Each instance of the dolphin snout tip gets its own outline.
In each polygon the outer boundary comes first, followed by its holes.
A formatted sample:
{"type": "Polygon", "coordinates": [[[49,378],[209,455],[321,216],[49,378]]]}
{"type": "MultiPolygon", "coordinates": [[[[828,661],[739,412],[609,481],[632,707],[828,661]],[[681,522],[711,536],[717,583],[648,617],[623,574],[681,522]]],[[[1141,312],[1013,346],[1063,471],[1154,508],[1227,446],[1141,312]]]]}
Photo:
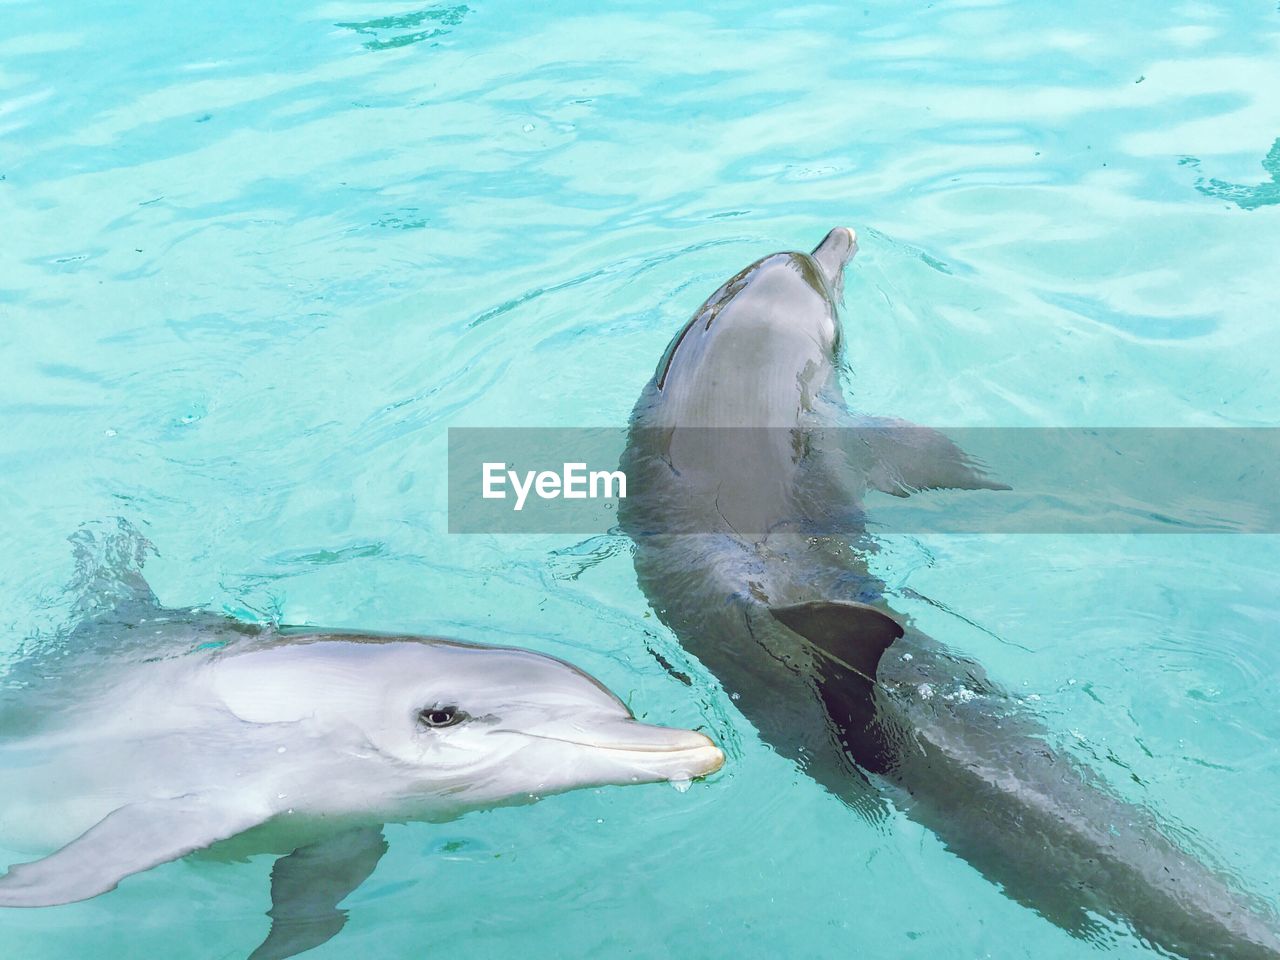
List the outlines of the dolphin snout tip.
{"type": "Polygon", "coordinates": [[[718,771],[725,765],[725,754],[707,735],[691,730],[673,730],[665,752],[668,780],[685,781],[708,776],[718,771]]]}
{"type": "Polygon", "coordinates": [[[709,749],[709,757],[707,767],[701,776],[707,776],[720,770],[724,765],[726,757],[722,751],[712,743],[709,749]]]}
{"type": "Polygon", "coordinates": [[[702,734],[690,731],[691,737],[695,737],[699,740],[688,748],[690,753],[695,760],[697,769],[691,776],[702,777],[708,776],[718,771],[724,766],[725,756],[722,750],[709,738],[702,734]]]}

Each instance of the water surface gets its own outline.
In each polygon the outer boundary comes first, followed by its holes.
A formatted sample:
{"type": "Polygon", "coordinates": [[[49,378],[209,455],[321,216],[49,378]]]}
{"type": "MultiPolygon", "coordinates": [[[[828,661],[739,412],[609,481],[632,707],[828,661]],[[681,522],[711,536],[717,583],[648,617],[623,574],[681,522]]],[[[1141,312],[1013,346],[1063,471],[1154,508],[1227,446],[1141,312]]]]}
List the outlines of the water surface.
{"type": "MultiPolygon", "coordinates": [[[[729,750],[725,771],[683,793],[664,787],[588,791],[436,826],[390,827],[391,853],[351,899],[348,929],[310,956],[756,957],[1043,958],[1150,955],[1121,932],[1110,946],[1088,947],[1018,906],[906,819],[872,829],[763,746],[721,690],[648,611],[621,540],[446,535],[444,433],[449,426],[621,425],[670,337],[726,276],[771,250],[812,247],[833,224],[857,226],[863,241],[845,290],[851,404],[939,426],[1273,426],[1280,418],[1277,251],[1280,247],[1280,15],[1273,4],[952,2],[783,5],[747,0],[697,10],[668,3],[394,3],[99,5],[10,0],[0,7],[0,423],[0,651],[68,619],[73,558],[65,538],[87,522],[127,517],[158,545],[147,575],[166,604],[205,604],[253,619],[439,633],[525,645],[572,659],[602,678],[651,721],[708,727],[729,750]],[[691,689],[670,677],[650,650],[693,677],[691,689]]],[[[1252,890],[1280,906],[1280,711],[1280,545],[1274,537],[894,537],[877,561],[901,608],[1033,704],[1060,740],[1232,866],[1252,890]]],[[[265,934],[269,857],[242,864],[170,863],[86,904],[0,916],[0,949],[21,957],[245,956],[265,934]]]]}

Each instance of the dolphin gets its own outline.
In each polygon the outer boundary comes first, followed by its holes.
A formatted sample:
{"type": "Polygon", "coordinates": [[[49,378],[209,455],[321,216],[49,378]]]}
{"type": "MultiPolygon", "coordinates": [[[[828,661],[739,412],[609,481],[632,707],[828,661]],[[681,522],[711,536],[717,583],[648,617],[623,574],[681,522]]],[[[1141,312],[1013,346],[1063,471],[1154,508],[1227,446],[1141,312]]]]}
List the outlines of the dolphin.
{"type": "Polygon", "coordinates": [[[101,652],[93,658],[62,655],[14,668],[0,691],[0,841],[19,854],[46,856],[10,867],[0,879],[0,907],[42,907],[81,901],[107,892],[132,875],[200,850],[285,854],[273,864],[271,928],[252,960],[287,958],[329,940],[346,922],[337,904],[371,874],[387,846],[381,829],[386,822],[451,820],[468,811],[524,802],[581,787],[689,780],[715,772],[724,757],[708,738],[696,732],[644,724],[599,681],[567,662],[527,650],[431,637],[252,625],[208,612],[161,608],[140,578],[134,578],[134,597],[79,625],[66,648],[101,652]]]}
{"type": "Polygon", "coordinates": [[[942,433],[889,418],[854,418],[841,389],[841,330],[838,312],[845,266],[858,249],[853,230],[837,227],[810,254],[786,251],[758,260],[720,286],[675,337],[635,406],[622,463],[631,490],[618,509],[622,528],[634,539],[636,577],[658,616],[717,679],[763,740],[872,823],[897,810],[936,833],[945,845],[1013,899],[1075,936],[1099,942],[1126,927],[1154,949],[1189,959],[1280,960],[1276,916],[1268,906],[1172,838],[1172,832],[1151,809],[1122,800],[1100,775],[1061,750],[1025,705],[989,679],[979,664],[949,650],[889,607],[883,583],[870,573],[862,498],[870,488],[901,496],[934,488],[1004,489],[942,433]]]}

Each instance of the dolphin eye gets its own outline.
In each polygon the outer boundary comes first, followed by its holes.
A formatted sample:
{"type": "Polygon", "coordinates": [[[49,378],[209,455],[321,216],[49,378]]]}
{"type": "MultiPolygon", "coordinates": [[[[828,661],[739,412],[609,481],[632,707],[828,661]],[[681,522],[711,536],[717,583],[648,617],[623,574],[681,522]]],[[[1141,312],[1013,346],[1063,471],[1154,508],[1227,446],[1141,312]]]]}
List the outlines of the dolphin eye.
{"type": "Polygon", "coordinates": [[[466,719],[467,715],[455,706],[451,705],[435,706],[422,709],[418,715],[419,722],[425,727],[440,728],[454,725],[466,719]]]}

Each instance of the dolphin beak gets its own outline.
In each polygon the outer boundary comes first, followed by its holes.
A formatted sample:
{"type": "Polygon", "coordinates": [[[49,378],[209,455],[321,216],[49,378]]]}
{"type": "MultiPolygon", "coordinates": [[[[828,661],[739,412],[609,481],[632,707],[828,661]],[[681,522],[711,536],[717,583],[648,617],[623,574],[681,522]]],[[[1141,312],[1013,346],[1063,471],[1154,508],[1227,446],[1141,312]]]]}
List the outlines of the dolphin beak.
{"type": "Polygon", "coordinates": [[[623,783],[662,780],[686,780],[709,775],[724,766],[724,754],[708,737],[694,731],[645,724],[633,719],[609,717],[525,732],[529,735],[581,747],[595,759],[617,767],[623,783]]]}

